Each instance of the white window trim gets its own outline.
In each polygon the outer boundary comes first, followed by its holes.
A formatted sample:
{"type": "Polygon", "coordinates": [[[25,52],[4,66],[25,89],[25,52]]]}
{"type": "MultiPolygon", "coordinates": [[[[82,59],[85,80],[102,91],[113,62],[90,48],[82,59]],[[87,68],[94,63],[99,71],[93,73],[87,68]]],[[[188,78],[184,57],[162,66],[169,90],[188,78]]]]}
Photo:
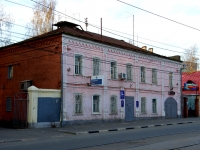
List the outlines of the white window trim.
{"type": "Polygon", "coordinates": [[[147,98],[146,97],[142,97],[140,98],[141,102],[140,103],[141,107],[140,112],[141,110],[141,114],[147,114],[147,98]],[[145,112],[142,112],[142,98],[145,98],[145,112]]]}
{"type": "Polygon", "coordinates": [[[113,60],[111,61],[110,62],[110,79],[113,80],[118,80],[118,70],[117,61],[113,60]],[[116,63],[116,79],[113,79],[111,76],[111,63],[114,62],[116,63]]]}
{"type": "Polygon", "coordinates": [[[95,114],[93,115],[98,114],[96,115],[101,114],[101,95],[97,94],[93,94],[95,95],[92,95],[92,114],[95,114]],[[99,112],[93,112],[93,97],[95,96],[99,96],[99,112]]]}
{"type": "Polygon", "coordinates": [[[94,59],[98,59],[99,61],[99,73],[100,74],[96,75],[95,76],[101,75],[102,71],[101,70],[102,67],[101,66],[102,62],[101,64],[101,59],[98,57],[93,57],[92,59],[92,76],[94,76],[94,63],[93,65],[94,60],[93,62],[94,59]]]}
{"type": "Polygon", "coordinates": [[[74,93],[74,104],[73,111],[73,115],[83,115],[84,111],[83,106],[83,94],[81,93],[74,93]],[[81,95],[82,97],[82,107],[81,105],[82,109],[82,113],[76,113],[75,111],[76,101],[76,97],[75,96],[77,95],[81,95]]]}
{"type": "Polygon", "coordinates": [[[158,114],[158,107],[157,98],[152,98],[151,101],[152,113],[153,114],[158,114]],[[157,100],[156,101],[156,113],[153,113],[153,99],[157,100]]]}
{"type": "Polygon", "coordinates": [[[118,103],[118,97],[115,95],[111,95],[110,98],[110,115],[117,115],[118,113],[118,106],[117,108],[118,104],[117,101],[118,103]],[[116,107],[115,105],[116,109],[116,112],[111,112],[111,97],[115,97],[116,99],[116,107]]]}
{"type": "Polygon", "coordinates": [[[85,71],[84,66],[84,62],[83,58],[84,60],[84,55],[83,55],[79,53],[75,53],[74,56],[74,67],[73,65],[74,71],[74,75],[77,76],[84,76],[84,69],[85,71]],[[75,57],[77,56],[81,56],[82,58],[82,74],[76,74],[75,71],[75,64],[76,66],[75,59],[76,61],[75,57]]]}
{"type": "Polygon", "coordinates": [[[127,77],[127,81],[133,81],[133,69],[134,67],[131,63],[127,63],[126,66],[126,71],[127,77]],[[131,67],[131,80],[128,80],[128,79],[127,66],[130,65],[131,67]]]}
{"type": "Polygon", "coordinates": [[[146,82],[146,67],[144,66],[140,66],[140,82],[142,83],[147,83],[146,82]],[[144,74],[144,79],[145,81],[144,82],[142,81],[141,72],[141,68],[144,67],[144,72],[145,76],[144,74]]]}

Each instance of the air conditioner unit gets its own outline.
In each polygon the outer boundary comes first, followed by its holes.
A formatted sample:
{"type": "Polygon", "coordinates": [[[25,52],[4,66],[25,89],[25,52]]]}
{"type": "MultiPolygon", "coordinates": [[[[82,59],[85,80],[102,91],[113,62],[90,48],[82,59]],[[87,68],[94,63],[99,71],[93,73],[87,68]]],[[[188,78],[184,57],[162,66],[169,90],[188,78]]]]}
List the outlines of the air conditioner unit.
{"type": "Polygon", "coordinates": [[[122,80],[126,79],[127,77],[128,76],[124,73],[120,73],[120,76],[122,80]]]}
{"type": "Polygon", "coordinates": [[[20,87],[21,91],[27,91],[29,87],[33,85],[33,81],[31,80],[24,80],[26,81],[21,81],[20,83],[20,87]]]}

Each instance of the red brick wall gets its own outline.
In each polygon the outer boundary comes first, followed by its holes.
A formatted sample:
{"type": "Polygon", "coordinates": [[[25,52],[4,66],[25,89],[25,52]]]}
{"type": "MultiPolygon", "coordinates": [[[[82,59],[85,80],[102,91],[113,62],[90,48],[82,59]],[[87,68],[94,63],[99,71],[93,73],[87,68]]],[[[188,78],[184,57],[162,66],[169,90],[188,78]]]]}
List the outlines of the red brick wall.
{"type": "Polygon", "coordinates": [[[57,36],[51,37],[45,39],[39,40],[39,39],[32,42],[27,42],[3,48],[0,48],[0,122],[2,125],[2,121],[10,122],[11,124],[13,118],[14,104],[14,94],[20,91],[20,81],[27,80],[33,80],[33,85],[39,88],[52,89],[61,89],[60,81],[61,82],[61,59],[62,40],[61,35],[57,36]],[[12,112],[6,112],[6,97],[12,97],[12,112]],[[8,66],[13,64],[13,79],[8,79],[8,66]]]}

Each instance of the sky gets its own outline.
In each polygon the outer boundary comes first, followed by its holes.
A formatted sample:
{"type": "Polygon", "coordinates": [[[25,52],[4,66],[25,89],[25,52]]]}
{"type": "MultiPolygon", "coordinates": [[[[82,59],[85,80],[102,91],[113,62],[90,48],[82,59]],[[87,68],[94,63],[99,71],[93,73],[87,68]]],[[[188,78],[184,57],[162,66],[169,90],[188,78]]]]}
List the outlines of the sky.
{"type": "MultiPolygon", "coordinates": [[[[184,55],[185,50],[195,45],[200,48],[200,4],[199,0],[134,0],[119,0],[121,1],[113,0],[57,0],[56,13],[57,20],[64,21],[64,20],[79,24],[86,30],[84,22],[84,18],[88,18],[89,25],[87,30],[91,32],[100,33],[100,18],[102,18],[103,34],[104,35],[123,40],[127,42],[133,42],[133,28],[134,30],[134,45],[139,46],[137,47],[147,46],[147,49],[152,48],[155,53],[166,56],[180,55],[184,55]],[[175,21],[181,23],[190,27],[184,26],[141,10],[123,3],[124,2],[175,21]],[[197,28],[199,30],[196,30],[189,27],[197,28]]],[[[6,12],[11,14],[15,21],[15,24],[25,26],[29,23],[33,14],[33,10],[29,8],[20,5],[24,5],[32,7],[35,3],[30,0],[0,0],[0,1],[5,7],[6,12]]],[[[13,40],[21,41],[26,31],[24,27],[20,27],[15,25],[13,31],[21,34],[13,34],[13,40]],[[20,37],[15,39],[14,36],[20,37]]],[[[200,49],[198,52],[198,58],[200,55],[200,49]]]]}

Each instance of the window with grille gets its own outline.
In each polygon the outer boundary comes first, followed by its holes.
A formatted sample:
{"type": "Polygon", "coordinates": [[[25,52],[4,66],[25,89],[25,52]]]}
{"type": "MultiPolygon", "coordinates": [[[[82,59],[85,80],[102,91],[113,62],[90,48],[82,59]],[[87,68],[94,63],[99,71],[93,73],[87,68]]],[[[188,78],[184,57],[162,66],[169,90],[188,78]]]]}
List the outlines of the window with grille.
{"type": "Polygon", "coordinates": [[[80,93],[75,93],[75,114],[82,114],[82,94],[80,93]]]}
{"type": "Polygon", "coordinates": [[[152,71],[152,83],[157,84],[157,70],[153,68],[152,71]]]}
{"type": "Polygon", "coordinates": [[[6,111],[12,111],[12,98],[8,97],[6,99],[6,111]]]}
{"type": "Polygon", "coordinates": [[[111,62],[111,79],[117,79],[117,63],[115,62],[111,62]]]}
{"type": "Polygon", "coordinates": [[[82,75],[82,71],[83,67],[82,64],[83,66],[82,57],[81,55],[75,55],[75,74],[78,75],[82,75]]]}
{"type": "Polygon", "coordinates": [[[143,66],[141,66],[141,72],[140,70],[141,74],[141,82],[145,82],[145,75],[146,77],[145,72],[145,67],[143,66]]]}
{"type": "Polygon", "coordinates": [[[93,98],[93,112],[95,113],[99,113],[100,111],[100,96],[98,95],[94,95],[93,98]]]}
{"type": "Polygon", "coordinates": [[[157,104],[156,99],[152,99],[152,113],[157,113],[157,104]]]}
{"type": "Polygon", "coordinates": [[[141,100],[141,113],[146,113],[146,97],[142,97],[141,100]]]}
{"type": "Polygon", "coordinates": [[[111,96],[110,103],[110,110],[111,114],[116,114],[117,112],[117,96],[111,96]]]}
{"type": "Polygon", "coordinates": [[[93,76],[101,75],[100,74],[100,59],[96,58],[94,58],[93,61],[93,76]]]}
{"type": "Polygon", "coordinates": [[[127,80],[132,81],[132,70],[133,66],[131,64],[127,64],[126,67],[127,76],[127,80]]]}
{"type": "Polygon", "coordinates": [[[11,65],[9,66],[8,67],[8,79],[9,79],[13,78],[13,66],[11,65]]]}
{"type": "Polygon", "coordinates": [[[169,74],[169,86],[173,86],[173,73],[171,71],[169,74]]]}

